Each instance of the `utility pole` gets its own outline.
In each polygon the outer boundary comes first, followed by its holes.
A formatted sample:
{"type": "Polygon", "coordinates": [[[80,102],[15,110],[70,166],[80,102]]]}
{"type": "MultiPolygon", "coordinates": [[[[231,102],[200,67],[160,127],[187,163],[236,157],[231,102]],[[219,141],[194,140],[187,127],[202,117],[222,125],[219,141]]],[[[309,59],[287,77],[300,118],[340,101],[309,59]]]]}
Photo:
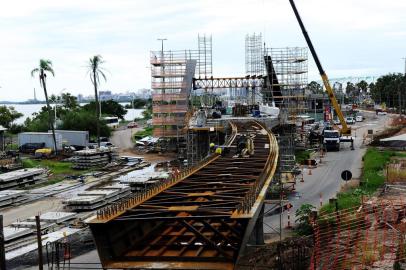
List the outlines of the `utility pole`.
{"type": "Polygon", "coordinates": [[[5,270],[6,270],[6,266],[5,251],[5,241],[3,227],[3,215],[0,215],[0,269],[5,270]]]}
{"type": "Polygon", "coordinates": [[[41,232],[40,217],[38,214],[36,217],[35,215],[36,225],[37,236],[38,252],[38,268],[39,270],[43,270],[43,260],[42,243],[41,232]]]}
{"type": "MultiPolygon", "coordinates": [[[[164,96],[165,92],[165,78],[164,73],[165,69],[164,64],[164,41],[168,40],[166,39],[168,38],[159,38],[156,40],[161,41],[161,64],[160,62],[161,70],[162,81],[161,90],[161,105],[162,105],[165,98],[164,96]]],[[[165,131],[166,127],[165,125],[165,121],[166,120],[162,121],[162,128],[163,136],[161,137],[165,137],[165,131]]],[[[165,118],[167,115],[166,113],[166,115],[165,118]]]]}
{"type": "MultiPolygon", "coordinates": [[[[402,83],[399,87],[399,104],[400,110],[399,108],[400,113],[399,113],[401,118],[402,115],[402,83]]],[[[406,87],[406,57],[405,57],[401,59],[405,60],[404,61],[404,80],[403,87],[406,87]]]]}

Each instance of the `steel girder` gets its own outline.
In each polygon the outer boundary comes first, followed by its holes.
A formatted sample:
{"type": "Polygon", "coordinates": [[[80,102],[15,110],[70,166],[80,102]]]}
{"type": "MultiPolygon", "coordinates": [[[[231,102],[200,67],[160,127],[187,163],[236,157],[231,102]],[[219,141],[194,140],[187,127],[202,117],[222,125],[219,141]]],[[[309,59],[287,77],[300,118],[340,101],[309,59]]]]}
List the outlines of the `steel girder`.
{"type": "Polygon", "coordinates": [[[128,200],[101,210],[89,224],[93,234],[102,263],[104,268],[141,269],[234,269],[248,242],[260,215],[265,195],[275,171],[278,154],[278,146],[273,135],[257,122],[233,125],[234,131],[230,144],[230,153],[223,156],[214,156],[204,161],[196,167],[182,174],[176,179],[155,187],[141,195],[136,195],[128,200]],[[239,134],[252,135],[255,148],[252,157],[233,157],[236,147],[237,129],[239,134]]]}

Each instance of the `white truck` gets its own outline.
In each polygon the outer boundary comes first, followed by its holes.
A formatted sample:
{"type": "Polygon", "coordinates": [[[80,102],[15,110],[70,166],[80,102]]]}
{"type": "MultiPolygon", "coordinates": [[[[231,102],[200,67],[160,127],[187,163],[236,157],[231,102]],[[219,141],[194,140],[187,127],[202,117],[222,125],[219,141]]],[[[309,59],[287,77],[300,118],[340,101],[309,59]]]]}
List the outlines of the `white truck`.
{"type": "Polygon", "coordinates": [[[339,151],[340,149],[340,134],[338,130],[334,130],[332,129],[330,130],[324,130],[323,135],[323,144],[326,151],[333,150],[339,151]]]}
{"type": "Polygon", "coordinates": [[[69,146],[73,146],[77,148],[84,148],[88,146],[89,144],[89,131],[85,131],[65,130],[55,130],[55,133],[60,134],[62,138],[62,143],[65,145],[69,146]]]}

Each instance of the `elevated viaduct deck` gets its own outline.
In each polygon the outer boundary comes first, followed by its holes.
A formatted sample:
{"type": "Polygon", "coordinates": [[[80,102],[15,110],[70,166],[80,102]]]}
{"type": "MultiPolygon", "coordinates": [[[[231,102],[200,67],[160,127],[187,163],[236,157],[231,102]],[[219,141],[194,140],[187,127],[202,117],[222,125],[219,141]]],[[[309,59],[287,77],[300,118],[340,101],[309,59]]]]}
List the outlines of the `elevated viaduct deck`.
{"type": "Polygon", "coordinates": [[[248,243],[258,244],[262,241],[262,214],[265,195],[276,169],[278,157],[278,146],[275,136],[260,123],[253,121],[245,123],[232,123],[233,133],[227,144],[228,154],[226,150],[222,155],[212,155],[197,165],[164,182],[157,184],[152,188],[140,194],[136,194],[121,202],[100,210],[97,215],[89,224],[94,237],[103,267],[109,269],[235,269],[248,243]],[[252,136],[254,147],[254,154],[248,157],[234,157],[238,140],[241,135],[252,136]]]}

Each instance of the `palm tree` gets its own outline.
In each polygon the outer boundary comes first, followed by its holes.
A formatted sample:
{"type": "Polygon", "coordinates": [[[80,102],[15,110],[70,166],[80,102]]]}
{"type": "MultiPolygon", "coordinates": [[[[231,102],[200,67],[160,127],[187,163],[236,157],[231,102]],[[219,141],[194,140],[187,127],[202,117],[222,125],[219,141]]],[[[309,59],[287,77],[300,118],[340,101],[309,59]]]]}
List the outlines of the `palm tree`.
{"type": "Polygon", "coordinates": [[[52,67],[52,62],[49,60],[44,59],[40,59],[40,63],[38,68],[33,69],[31,72],[31,76],[34,77],[36,73],[38,73],[41,87],[43,88],[45,96],[49,118],[48,124],[52,131],[53,138],[54,144],[55,154],[57,154],[57,146],[55,132],[53,114],[52,114],[47,92],[46,83],[47,73],[49,73],[55,76],[54,71],[52,67]]]}
{"type": "Polygon", "coordinates": [[[97,129],[97,139],[98,147],[100,147],[100,112],[98,94],[98,86],[100,83],[100,74],[106,82],[107,78],[103,72],[104,69],[100,66],[104,63],[104,61],[101,55],[95,55],[89,59],[88,70],[89,75],[90,73],[90,78],[92,83],[94,87],[95,94],[96,112],[97,121],[96,125],[97,129]]]}

